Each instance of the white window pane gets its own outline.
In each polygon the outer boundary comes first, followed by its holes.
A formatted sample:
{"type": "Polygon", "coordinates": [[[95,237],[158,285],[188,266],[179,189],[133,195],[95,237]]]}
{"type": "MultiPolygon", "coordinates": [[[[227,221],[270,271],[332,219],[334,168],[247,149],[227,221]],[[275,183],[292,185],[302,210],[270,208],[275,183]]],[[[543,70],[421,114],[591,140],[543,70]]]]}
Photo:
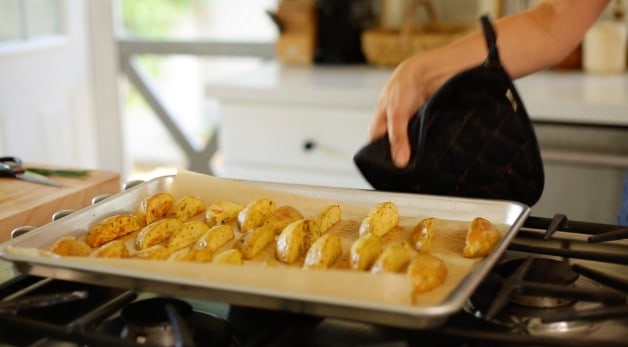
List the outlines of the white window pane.
{"type": "Polygon", "coordinates": [[[24,0],[25,4],[26,22],[27,34],[30,38],[34,37],[58,34],[61,32],[60,27],[60,0],[24,0]]]}
{"type": "Polygon", "coordinates": [[[21,21],[20,18],[20,0],[0,0],[0,41],[8,41],[20,39],[22,36],[20,26],[21,21]]]}
{"type": "Polygon", "coordinates": [[[119,0],[122,23],[125,35],[131,37],[141,37],[155,39],[211,39],[235,41],[274,41],[277,37],[277,28],[266,11],[276,9],[277,0],[182,0],[178,1],[166,0],[119,0]]]}

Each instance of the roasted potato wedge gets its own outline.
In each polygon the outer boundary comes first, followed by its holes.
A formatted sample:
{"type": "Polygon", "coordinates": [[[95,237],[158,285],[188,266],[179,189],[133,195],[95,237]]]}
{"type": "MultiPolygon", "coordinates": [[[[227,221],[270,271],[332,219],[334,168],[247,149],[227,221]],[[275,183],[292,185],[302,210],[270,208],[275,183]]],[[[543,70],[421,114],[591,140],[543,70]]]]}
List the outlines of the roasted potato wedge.
{"type": "Polygon", "coordinates": [[[356,270],[368,270],[382,252],[382,245],[380,239],[374,234],[370,232],[366,232],[353,242],[350,249],[349,268],[356,270]]]}
{"type": "Polygon", "coordinates": [[[393,202],[385,202],[379,204],[369,211],[368,215],[363,220],[359,229],[359,234],[362,235],[369,232],[378,237],[380,237],[387,233],[398,225],[400,219],[397,207],[393,202]]]}
{"type": "Polygon", "coordinates": [[[207,207],[205,216],[206,222],[210,227],[216,225],[224,224],[236,219],[237,219],[239,212],[243,210],[245,206],[239,203],[227,201],[220,201],[209,204],[207,207]]]}
{"type": "Polygon", "coordinates": [[[204,201],[199,197],[190,195],[191,196],[185,196],[177,200],[172,206],[167,217],[177,219],[180,221],[184,222],[196,217],[204,216],[206,209],[204,201]]]}
{"type": "Polygon", "coordinates": [[[430,255],[418,253],[413,259],[408,266],[407,274],[411,277],[413,288],[413,293],[416,294],[427,292],[441,285],[445,280],[447,276],[447,269],[445,263],[439,258],[430,255]]]}
{"type": "Polygon", "coordinates": [[[213,257],[213,253],[209,249],[201,248],[192,248],[185,252],[176,256],[176,261],[187,262],[210,262],[213,257]]]}
{"type": "Polygon", "coordinates": [[[309,224],[306,219],[300,219],[293,222],[284,228],[277,238],[276,247],[276,255],[277,259],[284,263],[291,264],[295,262],[299,257],[307,251],[306,244],[306,236],[309,231],[309,224]]]}
{"type": "Polygon", "coordinates": [[[170,249],[163,243],[144,249],[134,254],[133,256],[139,258],[143,259],[156,260],[167,260],[175,251],[170,249]]]}
{"type": "Polygon", "coordinates": [[[214,255],[216,256],[212,259],[212,263],[221,264],[232,264],[239,265],[243,263],[243,255],[241,251],[237,249],[229,249],[214,255]]]}
{"type": "Polygon", "coordinates": [[[139,222],[143,225],[149,224],[159,219],[166,218],[175,202],[174,198],[170,193],[160,192],[151,195],[143,199],[140,203],[136,213],[139,222]]]}
{"type": "Polygon", "coordinates": [[[75,237],[71,236],[64,236],[59,238],[51,248],[51,252],[63,256],[87,256],[91,254],[93,250],[86,242],[75,237]]]}
{"type": "Polygon", "coordinates": [[[266,198],[261,198],[247,204],[243,210],[238,215],[238,222],[241,232],[246,233],[262,225],[276,208],[275,202],[266,198]]]}
{"type": "Polygon", "coordinates": [[[275,234],[273,230],[264,226],[260,226],[250,231],[245,234],[236,242],[236,246],[242,253],[244,259],[252,259],[260,252],[269,245],[274,242],[275,234]]]}
{"type": "Polygon", "coordinates": [[[434,236],[434,231],[433,226],[434,218],[425,218],[418,223],[413,230],[410,237],[410,241],[415,250],[421,253],[427,253],[431,246],[432,240],[434,236]]]}
{"type": "Polygon", "coordinates": [[[279,234],[291,223],[300,219],[304,218],[300,212],[295,208],[291,206],[281,206],[274,210],[270,215],[264,222],[264,226],[265,226],[274,230],[275,234],[279,234]]]}
{"type": "Polygon", "coordinates": [[[127,258],[130,254],[128,249],[124,240],[118,240],[114,240],[107,243],[103,245],[94,251],[92,255],[96,257],[107,258],[127,258]]]}
{"type": "Polygon", "coordinates": [[[323,234],[329,230],[334,225],[341,221],[342,215],[340,205],[334,204],[326,207],[321,211],[319,213],[314,220],[315,220],[320,230],[320,233],[323,234]]]}
{"type": "Polygon", "coordinates": [[[203,221],[194,220],[183,223],[182,227],[174,232],[167,242],[166,247],[173,251],[175,251],[192,245],[196,243],[199,238],[209,230],[209,226],[203,221]]]}
{"type": "Polygon", "coordinates": [[[404,243],[391,244],[385,248],[375,261],[370,270],[375,273],[382,272],[400,272],[411,260],[415,253],[410,246],[410,245],[404,242],[404,243]]]}
{"type": "Polygon", "coordinates": [[[183,227],[183,223],[176,219],[169,218],[167,219],[162,219],[154,222],[144,227],[138,234],[135,241],[135,248],[138,250],[142,250],[165,242],[177,231],[183,227]]]}
{"type": "Polygon", "coordinates": [[[478,217],[473,219],[466,234],[465,243],[463,250],[463,256],[469,258],[484,257],[491,253],[496,244],[501,240],[501,232],[488,220],[482,217],[478,217]]]}
{"type": "Polygon", "coordinates": [[[332,266],[342,253],[342,244],[340,236],[335,233],[327,233],[318,238],[307,251],[304,263],[304,268],[322,269],[326,269],[332,266]]]}
{"type": "Polygon", "coordinates": [[[210,228],[197,240],[195,248],[204,249],[212,254],[218,249],[234,238],[234,234],[233,227],[227,224],[220,224],[222,225],[217,225],[210,228]]]}
{"type": "Polygon", "coordinates": [[[89,230],[86,236],[85,241],[90,247],[95,248],[99,247],[106,243],[133,232],[140,230],[141,226],[136,217],[133,215],[121,214],[123,215],[115,215],[104,219],[89,230]]]}

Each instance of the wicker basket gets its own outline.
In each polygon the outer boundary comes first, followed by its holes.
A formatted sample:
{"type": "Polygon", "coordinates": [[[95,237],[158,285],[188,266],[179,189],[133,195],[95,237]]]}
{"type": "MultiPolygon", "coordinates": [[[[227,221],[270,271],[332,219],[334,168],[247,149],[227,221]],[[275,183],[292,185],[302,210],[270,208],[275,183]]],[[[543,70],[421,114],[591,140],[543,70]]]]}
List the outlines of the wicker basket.
{"type": "Polygon", "coordinates": [[[476,28],[468,24],[439,21],[431,2],[423,0],[415,0],[408,4],[400,30],[387,30],[380,27],[363,32],[361,36],[362,49],[368,63],[386,66],[395,66],[412,54],[442,46],[472,31],[476,28]],[[419,8],[424,9],[427,14],[428,22],[421,25],[415,24],[415,15],[419,8]]]}

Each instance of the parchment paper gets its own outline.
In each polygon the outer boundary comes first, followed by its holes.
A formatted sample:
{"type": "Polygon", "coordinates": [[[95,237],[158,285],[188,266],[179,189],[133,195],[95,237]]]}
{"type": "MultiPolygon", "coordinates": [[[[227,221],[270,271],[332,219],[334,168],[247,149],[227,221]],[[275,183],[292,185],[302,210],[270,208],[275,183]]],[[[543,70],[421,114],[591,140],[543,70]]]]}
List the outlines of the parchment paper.
{"type": "MultiPolygon", "coordinates": [[[[263,197],[273,199],[278,206],[291,205],[298,209],[306,218],[312,217],[328,204],[339,203],[342,211],[342,221],[329,232],[338,232],[343,242],[343,255],[334,265],[332,270],[311,270],[301,269],[303,259],[293,265],[286,265],[274,259],[274,244],[268,247],[254,259],[246,261],[244,265],[227,265],[136,259],[105,259],[90,257],[63,257],[60,261],[70,260],[81,264],[94,271],[109,273],[119,273],[149,279],[154,278],[180,284],[300,299],[316,302],[352,302],[363,306],[384,305],[416,307],[438,305],[448,296],[481,259],[467,259],[462,256],[466,231],[471,221],[436,219],[434,224],[435,234],[430,254],[444,261],[448,270],[447,278],[441,286],[427,293],[412,295],[411,279],[403,273],[391,274],[349,270],[346,264],[351,244],[357,237],[360,223],[371,207],[352,205],[342,201],[342,197],[337,201],[313,198],[265,188],[246,183],[214,177],[182,170],[177,173],[170,193],[179,198],[188,195],[200,196],[206,203],[224,200],[246,203],[263,197]]],[[[430,216],[419,213],[412,217],[401,215],[400,226],[382,237],[384,245],[406,241],[415,225],[423,218],[430,216]]],[[[52,244],[43,244],[36,249],[13,246],[7,249],[10,253],[41,257],[60,258],[46,251],[52,244]]],[[[229,248],[241,234],[237,231],[235,239],[218,251],[229,248]]],[[[130,213],[138,206],[129,206],[130,213]]],[[[506,226],[496,225],[503,231],[506,226]]]]}

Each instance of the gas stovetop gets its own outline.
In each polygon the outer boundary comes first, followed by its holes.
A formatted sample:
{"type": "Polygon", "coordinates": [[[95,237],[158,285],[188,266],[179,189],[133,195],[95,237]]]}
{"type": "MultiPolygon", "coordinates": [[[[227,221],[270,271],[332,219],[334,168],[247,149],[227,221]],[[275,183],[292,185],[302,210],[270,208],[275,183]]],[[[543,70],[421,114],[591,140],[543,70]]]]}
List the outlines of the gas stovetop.
{"type": "Polygon", "coordinates": [[[624,346],[628,338],[628,245],[625,228],[609,225],[570,221],[562,214],[550,219],[530,217],[502,258],[476,290],[463,309],[438,328],[426,330],[410,330],[359,322],[359,316],[355,321],[236,306],[179,296],[174,297],[62,280],[25,275],[18,276],[0,285],[0,341],[12,345],[58,345],[60,340],[77,345],[104,346],[359,346],[526,346],[624,346]]]}

